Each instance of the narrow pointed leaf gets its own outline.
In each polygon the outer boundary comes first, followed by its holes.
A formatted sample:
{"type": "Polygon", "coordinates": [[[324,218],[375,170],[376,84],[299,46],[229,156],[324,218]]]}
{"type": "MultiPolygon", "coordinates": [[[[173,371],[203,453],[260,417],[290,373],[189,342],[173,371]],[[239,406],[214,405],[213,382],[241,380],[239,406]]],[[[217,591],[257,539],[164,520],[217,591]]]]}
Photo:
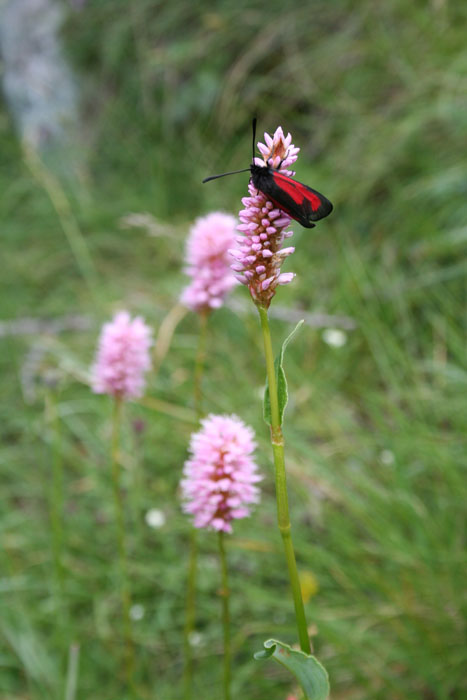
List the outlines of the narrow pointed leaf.
{"type": "Polygon", "coordinates": [[[292,649],[290,646],[275,639],[270,639],[264,642],[264,649],[254,654],[255,659],[262,660],[260,659],[274,658],[279,663],[286,667],[294,676],[301,687],[304,693],[305,700],[327,700],[330,690],[327,671],[314,656],[308,655],[301,651],[292,649]]]}
{"type": "MultiPolygon", "coordinates": [[[[301,319],[283,343],[280,351],[275,360],[275,369],[279,406],[280,422],[282,425],[284,412],[288,402],[288,394],[286,377],[283,366],[283,362],[285,350],[288,344],[304,322],[305,321],[301,319]]],[[[271,410],[270,403],[269,386],[267,381],[265,390],[263,406],[263,414],[265,422],[271,425],[271,410]]]]}

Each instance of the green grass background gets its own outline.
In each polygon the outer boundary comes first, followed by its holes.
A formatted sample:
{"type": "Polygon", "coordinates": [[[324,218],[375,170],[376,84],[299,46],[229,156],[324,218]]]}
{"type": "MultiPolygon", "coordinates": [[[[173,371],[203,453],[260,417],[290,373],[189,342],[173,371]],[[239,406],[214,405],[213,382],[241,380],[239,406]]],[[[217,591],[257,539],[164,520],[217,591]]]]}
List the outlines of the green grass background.
{"type": "MultiPolygon", "coordinates": [[[[323,343],[322,328],[306,326],[287,351],[286,366],[291,396],[285,426],[292,520],[300,570],[313,574],[319,589],[306,604],[316,653],[330,672],[333,700],[460,700],[466,697],[465,606],[465,338],[461,326],[465,310],[465,247],[467,240],[467,5],[462,0],[267,2],[179,2],[96,0],[69,15],[62,34],[82,92],[80,139],[42,169],[24,157],[5,108],[0,113],[1,320],[85,316],[88,329],[61,333],[7,334],[0,338],[1,396],[0,697],[4,700],[64,699],[69,645],[80,647],[77,699],[118,700],[125,698],[121,669],[120,616],[109,464],[110,402],[91,394],[86,381],[100,325],[119,307],[144,315],[156,332],[186,283],[182,270],[184,241],[193,218],[216,208],[236,212],[246,188],[246,175],[201,186],[206,175],[249,165],[251,115],[270,133],[280,123],[301,149],[296,177],[326,193],[336,211],[311,233],[294,225],[296,251],[285,267],[298,273],[294,283],[278,291],[274,307],[350,316],[356,324],[341,349],[323,343]],[[52,562],[50,514],[54,435],[51,419],[54,404],[59,412],[64,473],[64,593],[60,596],[52,562]],[[161,225],[158,237],[119,224],[129,212],[150,212],[161,225]]],[[[190,313],[180,323],[158,373],[149,378],[148,397],[163,403],[133,403],[126,406],[123,457],[133,601],[145,607],[143,619],[134,622],[137,655],[136,678],[141,698],[167,700],[181,698],[182,637],[188,527],[179,510],[177,487],[193,422],[193,363],[199,325],[190,313]],[[151,507],[163,509],[168,521],[159,531],[146,526],[143,515],[151,507]],[[135,420],[145,422],[141,435],[134,430],[135,420]]],[[[250,313],[225,308],[212,315],[204,391],[206,410],[237,413],[257,430],[264,501],[250,520],[239,523],[227,545],[231,572],[235,663],[233,698],[282,700],[294,688],[289,675],[271,662],[254,662],[252,655],[270,635],[295,643],[293,611],[275,520],[275,505],[268,433],[260,415],[264,370],[258,323],[243,287],[234,293],[250,313]]],[[[221,630],[216,539],[206,532],[201,538],[197,627],[195,697],[216,700],[221,696],[221,630]]],[[[273,329],[276,350],[293,323],[275,319],[273,329]]]]}

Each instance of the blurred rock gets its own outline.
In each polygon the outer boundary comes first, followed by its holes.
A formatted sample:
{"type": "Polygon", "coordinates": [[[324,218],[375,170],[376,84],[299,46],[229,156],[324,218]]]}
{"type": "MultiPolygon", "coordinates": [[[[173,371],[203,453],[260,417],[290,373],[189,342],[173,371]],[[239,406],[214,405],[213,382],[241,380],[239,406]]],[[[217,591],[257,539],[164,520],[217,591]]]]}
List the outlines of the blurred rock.
{"type": "Polygon", "coordinates": [[[55,0],[8,0],[0,4],[0,51],[3,63],[3,88],[7,103],[21,138],[35,149],[45,150],[60,143],[69,138],[69,131],[76,126],[77,96],[72,73],[64,57],[59,37],[60,28],[63,18],[63,7],[55,0]]]}

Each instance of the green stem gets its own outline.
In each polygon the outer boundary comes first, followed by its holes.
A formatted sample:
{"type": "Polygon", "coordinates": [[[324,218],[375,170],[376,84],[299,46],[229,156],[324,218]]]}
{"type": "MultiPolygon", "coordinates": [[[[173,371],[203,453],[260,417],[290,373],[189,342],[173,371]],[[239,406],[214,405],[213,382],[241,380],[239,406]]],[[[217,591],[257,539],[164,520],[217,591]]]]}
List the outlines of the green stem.
{"type": "Polygon", "coordinates": [[[284,452],[284,440],[281,425],[275,367],[267,309],[258,305],[263,336],[271,411],[271,438],[274,460],[278,526],[282,537],[294,603],[296,621],[301,650],[311,655],[311,647],[308,633],[304,607],[293,545],[289,512],[284,452]]]}
{"type": "Polygon", "coordinates": [[[120,589],[123,620],[123,632],[125,648],[125,670],[128,687],[132,689],[133,663],[133,645],[130,614],[131,600],[128,582],[127,565],[123,503],[120,480],[120,472],[119,451],[122,401],[120,397],[115,397],[113,409],[112,428],[112,481],[115,512],[120,582],[120,589]]]}
{"type": "Polygon", "coordinates": [[[208,312],[203,312],[199,314],[200,322],[200,327],[199,331],[197,353],[196,353],[194,373],[194,405],[198,421],[202,418],[202,380],[204,369],[206,353],[208,312]]]}
{"type": "Polygon", "coordinates": [[[144,539],[142,512],[144,500],[143,497],[144,490],[143,467],[143,460],[142,437],[137,427],[134,426],[133,437],[133,469],[131,485],[131,495],[133,515],[133,525],[137,539],[139,545],[144,539]]]}
{"type": "MultiPolygon", "coordinates": [[[[196,612],[196,587],[198,543],[198,534],[196,529],[192,528],[190,535],[189,554],[189,562],[187,582],[185,615],[184,638],[185,665],[184,670],[184,700],[191,700],[192,694],[193,668],[193,657],[191,639],[195,624],[196,612]]],[[[206,353],[208,312],[200,313],[200,326],[194,372],[194,404],[196,416],[198,421],[202,419],[202,379],[204,370],[206,353]]]]}
{"type": "Polygon", "coordinates": [[[228,573],[224,542],[224,533],[219,531],[218,537],[222,582],[222,587],[220,593],[222,601],[223,634],[224,640],[224,673],[223,678],[224,696],[224,700],[230,700],[231,670],[231,656],[230,633],[229,591],[228,578],[228,573]]]}
{"type": "Polygon", "coordinates": [[[52,533],[52,545],[55,575],[58,591],[61,598],[63,596],[64,588],[64,571],[62,559],[63,535],[62,531],[63,505],[63,466],[61,446],[60,424],[56,397],[52,391],[48,395],[49,419],[51,424],[52,434],[52,479],[50,497],[50,514],[52,533]]]}
{"type": "Polygon", "coordinates": [[[68,666],[66,679],[65,696],[65,700],[76,700],[78,682],[80,646],[76,643],[72,643],[69,648],[68,661],[68,666]]]}
{"type": "Polygon", "coordinates": [[[190,700],[192,696],[193,662],[193,658],[191,642],[191,637],[194,629],[195,621],[196,589],[197,559],[197,530],[193,527],[190,534],[190,549],[186,596],[186,611],[185,616],[184,639],[185,664],[184,671],[184,694],[185,700],[190,700]]]}

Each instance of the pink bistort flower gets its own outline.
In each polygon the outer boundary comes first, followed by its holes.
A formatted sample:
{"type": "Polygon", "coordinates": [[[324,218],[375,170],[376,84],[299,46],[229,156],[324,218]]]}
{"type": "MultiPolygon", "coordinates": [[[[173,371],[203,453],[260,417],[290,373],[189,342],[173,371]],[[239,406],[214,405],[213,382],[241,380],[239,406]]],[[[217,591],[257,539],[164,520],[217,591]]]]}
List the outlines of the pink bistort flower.
{"type": "MultiPolygon", "coordinates": [[[[289,283],[295,277],[294,273],[281,273],[280,268],[286,257],[294,252],[294,247],[281,247],[284,240],[292,236],[293,231],[287,231],[291,218],[267,199],[266,195],[256,189],[250,181],[249,188],[250,196],[242,199],[244,207],[239,214],[241,223],[237,228],[243,235],[236,238],[237,246],[229,252],[236,260],[230,267],[237,273],[236,277],[242,283],[248,286],[252,297],[256,304],[269,308],[277,286],[289,283]]],[[[266,144],[258,143],[258,148],[264,159],[255,158],[255,163],[262,166],[269,165],[274,168],[280,167],[280,172],[290,176],[295,174],[286,168],[296,161],[299,149],[291,143],[292,138],[290,133],[285,137],[282,128],[278,126],[272,138],[268,133],[264,134],[266,144]]]]}
{"type": "Polygon", "coordinates": [[[129,312],[124,311],[116,313],[111,322],[104,324],[100,335],[96,359],[92,369],[92,388],[95,393],[105,393],[120,398],[135,398],[142,395],[145,383],[144,374],[150,367],[150,355],[149,350],[152,343],[152,332],[140,316],[131,319],[129,312]]]}
{"type": "Polygon", "coordinates": [[[191,310],[197,312],[208,312],[222,306],[225,296],[237,283],[236,279],[230,269],[230,257],[228,251],[234,245],[236,232],[235,230],[237,222],[233,216],[220,212],[214,212],[197,219],[189,234],[186,249],[186,261],[188,265],[185,272],[193,279],[181,295],[181,302],[191,310]]]}
{"type": "Polygon", "coordinates": [[[201,422],[201,429],[192,435],[190,445],[190,457],[185,463],[181,485],[184,511],[194,516],[193,524],[197,528],[209,528],[217,531],[232,532],[231,520],[247,517],[250,512],[250,505],[259,502],[259,489],[255,484],[261,480],[253,456],[256,445],[253,430],[245,425],[238,416],[216,415],[211,414],[201,422]]]}

